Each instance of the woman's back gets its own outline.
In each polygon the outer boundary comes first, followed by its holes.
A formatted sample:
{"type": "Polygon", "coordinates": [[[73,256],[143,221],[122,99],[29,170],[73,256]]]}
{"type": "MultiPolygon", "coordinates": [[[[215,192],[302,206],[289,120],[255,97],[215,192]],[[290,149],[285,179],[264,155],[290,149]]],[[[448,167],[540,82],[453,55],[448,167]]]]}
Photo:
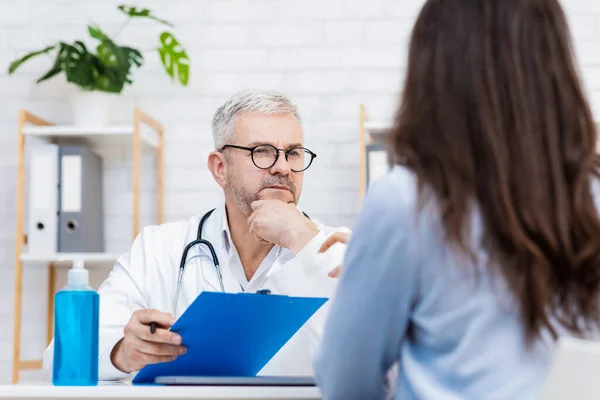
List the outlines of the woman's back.
{"type": "MultiPolygon", "coordinates": [[[[349,268],[335,300],[324,340],[325,358],[318,361],[317,375],[329,399],[375,398],[374,393],[381,393],[383,380],[390,360],[399,360],[397,383],[393,381],[398,399],[538,399],[553,354],[555,343],[547,331],[530,344],[525,337],[518,304],[501,278],[490,273],[485,250],[476,244],[482,239],[482,227],[478,211],[474,209],[471,227],[474,251],[481,262],[474,265],[445,241],[439,213],[434,204],[425,205],[419,212],[417,181],[413,173],[403,167],[396,167],[370,189],[354,232],[346,263],[349,268]],[[353,369],[356,379],[347,379],[334,385],[328,382],[345,369],[353,369]],[[346,341],[339,339],[344,332],[351,336],[346,341]]],[[[553,327],[562,335],[572,335],[554,322],[553,327]]],[[[597,340],[598,335],[591,331],[586,337],[597,340]]],[[[600,188],[596,184],[594,192],[600,194],[600,188]]]]}
{"type": "MultiPolygon", "coordinates": [[[[549,333],[545,332],[530,345],[525,339],[519,307],[502,279],[490,273],[485,249],[477,245],[482,239],[482,223],[477,211],[473,211],[471,227],[472,246],[480,263],[475,265],[456,252],[445,240],[439,213],[432,204],[417,212],[417,180],[410,171],[402,167],[397,167],[373,189],[363,214],[366,221],[380,217],[380,210],[394,209],[416,223],[406,226],[407,231],[401,233],[406,251],[400,259],[394,259],[389,267],[387,278],[398,283],[396,290],[406,293],[412,291],[410,316],[406,324],[407,337],[399,347],[399,367],[398,398],[438,399],[451,398],[478,399],[490,398],[507,399],[537,399],[553,354],[555,343],[549,333]]],[[[371,233],[368,240],[384,247],[391,236],[375,237],[371,233]]],[[[560,335],[572,335],[554,322],[554,327],[560,335]]],[[[373,301],[385,304],[385,293],[379,293],[373,301]]],[[[397,325],[404,316],[400,306],[395,315],[397,325]]],[[[368,264],[368,260],[354,259],[355,263],[368,264]]],[[[380,273],[379,266],[374,266],[370,273],[380,273]]],[[[590,332],[588,338],[598,338],[597,334],[590,332]]],[[[368,351],[368,346],[361,340],[363,350],[368,351]]],[[[596,185],[594,192],[600,195],[600,188],[596,185]]],[[[356,303],[353,307],[360,307],[365,303],[356,303]]],[[[355,279],[363,284],[365,279],[355,279]]]]}
{"type": "Polygon", "coordinates": [[[588,336],[600,327],[600,219],[592,182],[596,182],[600,171],[596,127],[575,66],[566,19],[557,0],[428,0],[420,13],[412,33],[405,86],[389,140],[393,172],[369,190],[350,243],[339,288],[331,308],[330,321],[324,335],[322,356],[316,368],[323,393],[329,398],[373,398],[380,394],[384,374],[396,359],[400,362],[399,396],[422,398],[536,398],[556,342],[561,335],[588,336]]]}

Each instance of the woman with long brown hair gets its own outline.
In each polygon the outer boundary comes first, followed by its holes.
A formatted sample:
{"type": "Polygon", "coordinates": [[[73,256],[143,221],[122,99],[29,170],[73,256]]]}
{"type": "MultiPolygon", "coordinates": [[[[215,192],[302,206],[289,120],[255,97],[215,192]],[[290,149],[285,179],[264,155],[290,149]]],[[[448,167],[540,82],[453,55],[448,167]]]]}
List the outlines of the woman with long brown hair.
{"type": "Polygon", "coordinates": [[[565,335],[597,339],[600,322],[600,220],[596,203],[600,200],[595,126],[575,65],[568,26],[558,0],[428,0],[423,8],[412,31],[405,87],[390,139],[390,154],[395,165],[391,172],[369,189],[350,244],[316,364],[316,377],[326,399],[364,399],[381,397],[386,370],[397,360],[399,364],[396,398],[427,399],[538,399],[558,337],[565,335]]]}

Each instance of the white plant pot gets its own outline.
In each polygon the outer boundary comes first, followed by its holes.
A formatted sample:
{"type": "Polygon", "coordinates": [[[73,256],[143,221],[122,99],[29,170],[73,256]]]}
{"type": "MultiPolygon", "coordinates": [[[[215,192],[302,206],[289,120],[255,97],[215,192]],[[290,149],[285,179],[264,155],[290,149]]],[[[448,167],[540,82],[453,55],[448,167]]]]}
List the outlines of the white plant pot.
{"type": "Polygon", "coordinates": [[[110,124],[111,105],[113,104],[117,95],[99,91],[83,91],[79,90],[72,94],[70,98],[73,124],[77,126],[106,126],[110,124]]]}

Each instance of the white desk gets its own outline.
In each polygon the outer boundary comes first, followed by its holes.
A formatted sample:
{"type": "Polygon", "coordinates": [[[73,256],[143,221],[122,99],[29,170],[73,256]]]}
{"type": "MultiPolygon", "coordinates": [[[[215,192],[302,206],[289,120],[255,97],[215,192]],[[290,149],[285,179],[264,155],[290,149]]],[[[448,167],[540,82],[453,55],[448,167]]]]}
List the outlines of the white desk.
{"type": "Polygon", "coordinates": [[[205,387],[183,386],[174,387],[156,386],[133,386],[126,384],[102,385],[95,387],[57,387],[50,385],[38,384],[40,385],[0,385],[0,399],[42,400],[83,399],[109,399],[119,400],[142,399],[189,399],[212,400],[260,400],[264,399],[293,400],[314,400],[321,399],[319,391],[316,387],[205,387]]]}

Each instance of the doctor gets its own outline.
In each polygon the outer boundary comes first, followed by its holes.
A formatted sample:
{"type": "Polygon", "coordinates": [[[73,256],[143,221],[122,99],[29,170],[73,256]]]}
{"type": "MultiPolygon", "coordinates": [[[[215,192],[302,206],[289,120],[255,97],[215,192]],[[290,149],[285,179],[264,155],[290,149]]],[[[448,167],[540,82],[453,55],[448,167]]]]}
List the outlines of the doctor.
{"type": "MultiPolygon", "coordinates": [[[[202,291],[217,291],[253,293],[266,288],[274,294],[331,297],[336,283],[336,268],[341,262],[346,245],[340,244],[325,252],[319,251],[331,234],[348,230],[327,227],[303,214],[297,207],[303,184],[303,173],[312,163],[316,155],[303,146],[303,131],[296,107],[285,97],[278,93],[253,90],[236,94],[217,110],[213,120],[214,150],[208,155],[208,166],[215,180],[224,191],[225,202],[208,215],[209,209],[189,220],[146,227],[135,240],[129,252],[119,258],[109,276],[99,289],[100,311],[99,380],[117,380],[131,377],[145,365],[173,360],[186,351],[179,336],[167,330],[202,291]],[[211,242],[220,265],[218,271],[214,264],[212,254],[206,245],[196,245],[190,249],[178,293],[177,289],[182,253],[186,245],[197,238],[200,222],[203,217],[202,238],[211,242]],[[157,330],[151,334],[150,322],[157,322],[157,330]]],[[[327,304],[309,320],[263,369],[262,374],[283,375],[312,375],[312,355],[320,340],[327,304]]],[[[51,343],[44,356],[44,371],[51,377],[53,347],[51,343]]]]}

